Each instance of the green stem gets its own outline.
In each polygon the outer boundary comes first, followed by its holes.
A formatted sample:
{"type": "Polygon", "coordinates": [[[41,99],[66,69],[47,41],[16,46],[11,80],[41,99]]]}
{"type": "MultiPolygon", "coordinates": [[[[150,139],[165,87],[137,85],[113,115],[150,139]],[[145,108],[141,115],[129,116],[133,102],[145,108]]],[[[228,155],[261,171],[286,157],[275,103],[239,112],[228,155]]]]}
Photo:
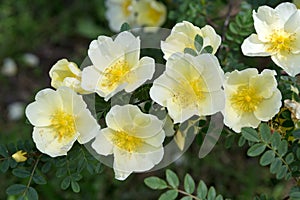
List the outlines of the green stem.
{"type": "Polygon", "coordinates": [[[9,159],[11,157],[7,157],[5,158],[1,158],[0,161],[3,161],[9,159]]]}
{"type": "Polygon", "coordinates": [[[180,193],[186,196],[190,196],[192,198],[196,200],[202,200],[202,199],[195,196],[186,192],[181,190],[177,188],[175,188],[168,186],[168,188],[175,190],[180,193]]]}
{"type": "Polygon", "coordinates": [[[39,155],[36,161],[35,162],[34,166],[32,171],[28,182],[26,186],[26,188],[22,195],[24,198],[25,196],[25,195],[27,192],[29,188],[33,178],[35,171],[40,160],[40,157],[43,155],[39,155]]]}

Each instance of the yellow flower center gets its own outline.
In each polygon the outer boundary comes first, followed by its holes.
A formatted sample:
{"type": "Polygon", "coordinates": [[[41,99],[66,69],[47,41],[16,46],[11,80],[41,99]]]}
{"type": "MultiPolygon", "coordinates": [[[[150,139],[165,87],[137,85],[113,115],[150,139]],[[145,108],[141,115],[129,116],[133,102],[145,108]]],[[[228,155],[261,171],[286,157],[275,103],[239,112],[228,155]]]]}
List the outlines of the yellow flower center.
{"type": "Polygon", "coordinates": [[[51,122],[53,129],[57,132],[59,140],[60,140],[63,138],[69,138],[73,137],[75,133],[76,133],[74,116],[65,112],[61,110],[57,110],[52,116],[51,122]]]}
{"type": "Polygon", "coordinates": [[[148,25],[153,25],[153,26],[157,24],[159,21],[161,17],[161,16],[163,13],[157,10],[150,6],[149,7],[147,15],[148,19],[151,23],[148,25]]]}
{"type": "Polygon", "coordinates": [[[120,59],[114,63],[106,69],[105,68],[103,80],[101,82],[101,86],[107,88],[111,88],[117,85],[118,85],[126,80],[126,75],[130,70],[130,68],[128,62],[123,59],[120,59]]]}
{"type": "Polygon", "coordinates": [[[130,135],[125,132],[121,131],[118,131],[113,134],[112,140],[115,145],[120,148],[127,151],[128,152],[136,152],[139,147],[143,144],[143,140],[140,138],[135,137],[130,135]]]}
{"type": "Polygon", "coordinates": [[[270,35],[269,40],[269,46],[267,49],[267,51],[272,52],[286,52],[290,53],[291,52],[293,48],[293,44],[295,41],[295,34],[290,33],[286,32],[283,30],[276,30],[270,35]]]}
{"type": "Polygon", "coordinates": [[[177,90],[178,90],[176,94],[174,95],[173,100],[174,101],[179,104],[185,107],[191,104],[193,104],[197,105],[199,102],[204,100],[205,98],[204,92],[205,88],[205,84],[203,79],[200,77],[196,79],[194,79],[188,82],[184,81],[177,90]]]}
{"type": "Polygon", "coordinates": [[[122,10],[125,16],[128,16],[132,13],[131,12],[129,8],[131,5],[132,1],[130,0],[123,0],[122,6],[122,10]]]}
{"type": "Polygon", "coordinates": [[[230,99],[231,104],[235,110],[239,111],[240,112],[252,112],[256,110],[258,105],[260,104],[263,99],[260,95],[257,94],[257,90],[253,87],[249,86],[241,86],[238,88],[238,92],[232,95],[230,99]]]}

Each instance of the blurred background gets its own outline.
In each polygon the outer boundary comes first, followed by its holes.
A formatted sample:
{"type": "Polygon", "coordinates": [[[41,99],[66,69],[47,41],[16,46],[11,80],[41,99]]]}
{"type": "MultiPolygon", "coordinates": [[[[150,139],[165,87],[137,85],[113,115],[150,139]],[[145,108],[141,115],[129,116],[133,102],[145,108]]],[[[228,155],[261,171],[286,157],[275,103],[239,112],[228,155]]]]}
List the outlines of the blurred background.
{"type": "MultiPolygon", "coordinates": [[[[32,1],[26,0],[13,1],[9,0],[0,0],[0,144],[13,143],[21,138],[31,140],[32,126],[25,121],[24,110],[26,105],[33,100],[37,91],[50,86],[49,70],[56,61],[62,58],[66,58],[70,61],[76,62],[79,66],[86,56],[89,43],[100,35],[106,35],[111,36],[116,34],[110,30],[105,14],[106,9],[104,0],[92,0],[88,1],[78,0],[74,1],[68,0],[36,0],[32,1]]],[[[193,144],[180,160],[168,167],[177,172],[182,180],[185,173],[190,173],[198,182],[201,178],[209,185],[215,186],[216,190],[224,196],[234,199],[251,199],[257,194],[264,192],[277,199],[283,199],[289,190],[289,184],[277,181],[275,177],[269,173],[268,169],[260,166],[257,159],[246,157],[247,147],[241,148],[237,146],[237,137],[227,135],[219,139],[219,143],[207,157],[201,160],[197,158],[201,138],[193,144]]],[[[122,199],[126,200],[137,199],[157,199],[160,193],[147,188],[143,182],[144,178],[153,175],[164,177],[164,170],[143,174],[133,174],[125,182],[115,181],[112,169],[102,166],[101,173],[92,177],[88,174],[83,174],[83,178],[80,183],[81,189],[80,194],[73,193],[70,188],[64,191],[59,188],[61,180],[49,172],[47,179],[49,184],[36,187],[42,200],[63,199],[122,199]]],[[[183,8],[184,4],[180,0],[174,1],[166,0],[161,2],[167,5],[168,16],[164,26],[169,29],[178,21],[182,21],[185,16],[174,16],[175,11],[181,7],[181,13],[188,13],[189,7],[183,8]]],[[[15,199],[11,197],[7,197],[5,193],[6,188],[13,183],[23,183],[21,179],[17,179],[9,173],[4,174],[0,173],[0,199],[15,199]]],[[[219,10],[221,17],[228,10],[229,1],[223,0],[210,1],[210,7],[206,8],[219,10]]],[[[203,16],[193,17],[199,21],[192,21],[196,25],[202,26],[210,21],[209,15],[216,15],[216,13],[208,13],[208,18],[204,20],[203,16]]],[[[241,1],[230,1],[233,7],[231,13],[232,17],[239,12],[241,1]]],[[[279,1],[256,1],[251,4],[254,8],[261,4],[267,3],[275,6],[279,1]]],[[[213,26],[224,22],[224,18],[220,17],[217,21],[213,22],[213,26]]],[[[221,29],[217,29],[218,34],[222,34],[221,29]]],[[[192,4],[200,1],[191,0],[192,4]]]]}

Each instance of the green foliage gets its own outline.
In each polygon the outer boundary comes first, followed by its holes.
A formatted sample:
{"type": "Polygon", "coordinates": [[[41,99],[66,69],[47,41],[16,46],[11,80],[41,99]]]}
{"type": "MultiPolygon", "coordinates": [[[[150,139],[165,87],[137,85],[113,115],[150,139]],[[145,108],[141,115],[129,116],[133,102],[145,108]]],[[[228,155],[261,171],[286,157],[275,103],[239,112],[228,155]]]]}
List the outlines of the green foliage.
{"type": "Polygon", "coordinates": [[[196,187],[195,182],[192,176],[188,174],[185,175],[184,180],[183,186],[183,190],[180,189],[180,182],[178,177],[177,174],[169,169],[167,169],[166,172],[166,181],[160,178],[152,176],[145,179],[144,178],[144,183],[150,188],[155,190],[159,190],[168,189],[168,190],[161,194],[159,198],[159,200],[166,200],[175,199],[179,196],[177,195],[182,195],[184,196],[180,199],[189,200],[193,200],[191,199],[200,200],[223,200],[223,196],[221,195],[217,195],[215,188],[211,186],[208,190],[208,188],[206,184],[201,180],[198,184],[196,189],[196,187]]]}
{"type": "Polygon", "coordinates": [[[271,134],[271,131],[269,127],[266,123],[262,123],[259,127],[259,132],[251,128],[242,128],[242,137],[249,141],[250,147],[247,152],[247,155],[252,157],[261,156],[259,161],[260,165],[265,166],[270,165],[270,171],[272,174],[276,174],[276,179],[280,179],[284,178],[288,180],[292,177],[293,171],[291,167],[291,163],[295,161],[293,153],[288,151],[288,146],[289,146],[288,142],[280,137],[279,133],[275,132],[271,134]]]}

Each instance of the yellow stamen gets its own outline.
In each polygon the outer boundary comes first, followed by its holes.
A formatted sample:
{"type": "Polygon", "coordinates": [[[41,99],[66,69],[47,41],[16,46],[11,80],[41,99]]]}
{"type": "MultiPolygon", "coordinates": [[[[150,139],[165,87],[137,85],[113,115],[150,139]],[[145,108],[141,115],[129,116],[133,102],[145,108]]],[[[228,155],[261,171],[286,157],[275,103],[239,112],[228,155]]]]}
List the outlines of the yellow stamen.
{"type": "Polygon", "coordinates": [[[130,0],[124,0],[122,4],[122,10],[125,16],[129,16],[131,13],[130,8],[132,1],[130,0]]]}
{"type": "Polygon", "coordinates": [[[65,112],[62,110],[57,110],[52,116],[51,122],[53,130],[54,128],[55,130],[58,135],[59,140],[61,140],[63,138],[69,138],[73,137],[76,132],[75,125],[74,116],[65,112]]]}
{"type": "Polygon", "coordinates": [[[284,52],[290,53],[291,52],[293,48],[293,44],[295,41],[295,34],[290,33],[286,32],[283,30],[276,30],[270,35],[269,40],[269,46],[267,49],[268,52],[273,52],[277,53],[284,52]]]}
{"type": "Polygon", "coordinates": [[[120,148],[129,152],[136,152],[139,147],[143,144],[143,140],[134,136],[132,136],[127,133],[123,131],[118,131],[113,134],[112,140],[114,144],[120,148]]]}
{"type": "Polygon", "coordinates": [[[254,89],[256,88],[249,86],[245,85],[239,87],[237,92],[231,96],[230,101],[233,108],[239,112],[252,112],[256,110],[258,105],[260,104],[263,99],[260,95],[257,94],[257,89],[254,89]]]}
{"type": "Polygon", "coordinates": [[[104,74],[103,80],[101,80],[101,86],[107,88],[111,88],[122,83],[126,80],[126,76],[130,69],[128,62],[123,59],[120,59],[107,68],[105,70],[103,74],[104,74]]]}

